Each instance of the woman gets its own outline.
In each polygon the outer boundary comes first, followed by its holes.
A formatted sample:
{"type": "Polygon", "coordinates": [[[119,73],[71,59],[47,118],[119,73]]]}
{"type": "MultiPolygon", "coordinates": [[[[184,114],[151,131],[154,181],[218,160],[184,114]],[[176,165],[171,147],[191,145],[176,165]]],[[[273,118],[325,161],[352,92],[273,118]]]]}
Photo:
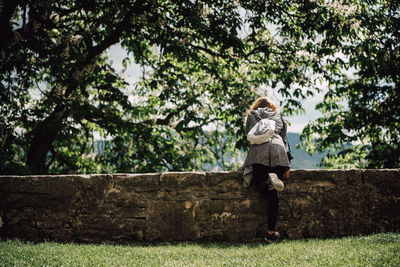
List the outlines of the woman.
{"type": "Polygon", "coordinates": [[[246,124],[246,136],[258,121],[262,119],[267,119],[275,121],[275,132],[268,142],[256,145],[251,143],[244,165],[245,169],[252,169],[252,178],[251,182],[256,188],[260,195],[268,199],[268,233],[265,240],[272,241],[279,240],[280,236],[275,230],[276,223],[279,204],[278,193],[276,189],[283,190],[283,183],[278,179],[288,178],[289,174],[289,161],[286,150],[286,142],[287,126],[281,117],[277,107],[270,97],[261,97],[255,101],[247,113],[246,124]]]}

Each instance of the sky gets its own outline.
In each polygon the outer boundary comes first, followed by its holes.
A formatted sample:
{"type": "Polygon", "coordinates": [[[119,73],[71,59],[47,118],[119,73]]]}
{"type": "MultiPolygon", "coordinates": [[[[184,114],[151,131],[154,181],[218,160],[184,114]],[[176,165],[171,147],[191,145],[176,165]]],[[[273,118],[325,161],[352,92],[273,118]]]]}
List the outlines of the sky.
{"type": "MultiPolygon", "coordinates": [[[[322,115],[319,111],[315,110],[315,105],[323,100],[324,91],[323,93],[316,94],[312,97],[302,102],[302,104],[305,109],[305,114],[294,115],[294,116],[285,118],[289,123],[288,128],[288,132],[300,133],[305,126],[306,126],[308,122],[316,119],[322,115]]],[[[118,45],[113,45],[108,51],[109,58],[112,66],[114,67],[116,71],[121,73],[125,80],[131,84],[133,84],[139,80],[143,72],[142,68],[138,65],[133,63],[129,65],[126,70],[122,74],[121,70],[123,69],[122,60],[127,56],[126,52],[118,45]]]]}
{"type": "Polygon", "coordinates": [[[317,94],[311,98],[308,99],[302,103],[302,104],[306,111],[305,114],[297,115],[285,119],[291,124],[288,127],[288,132],[293,132],[300,133],[302,130],[309,122],[314,120],[322,116],[322,113],[317,110],[315,110],[315,105],[322,101],[323,97],[323,93],[319,94],[317,94]]]}

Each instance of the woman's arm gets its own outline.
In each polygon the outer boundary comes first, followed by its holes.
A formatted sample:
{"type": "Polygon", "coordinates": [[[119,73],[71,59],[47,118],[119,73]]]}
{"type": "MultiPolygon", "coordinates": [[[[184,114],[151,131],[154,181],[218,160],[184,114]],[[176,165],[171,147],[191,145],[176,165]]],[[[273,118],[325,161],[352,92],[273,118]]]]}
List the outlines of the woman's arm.
{"type": "Polygon", "coordinates": [[[287,125],[283,118],[281,116],[281,118],[283,125],[282,129],[279,134],[282,138],[283,141],[286,147],[287,144],[287,125]]]}
{"type": "Polygon", "coordinates": [[[249,114],[246,119],[246,137],[247,135],[257,122],[257,121],[254,115],[250,114],[249,114]]]}

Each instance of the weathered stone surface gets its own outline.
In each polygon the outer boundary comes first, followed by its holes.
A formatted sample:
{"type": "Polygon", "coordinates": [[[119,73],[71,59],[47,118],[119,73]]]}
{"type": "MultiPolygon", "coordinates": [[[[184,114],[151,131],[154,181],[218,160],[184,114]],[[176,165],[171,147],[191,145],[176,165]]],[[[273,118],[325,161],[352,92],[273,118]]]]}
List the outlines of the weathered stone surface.
{"type": "Polygon", "coordinates": [[[218,172],[210,172],[206,174],[207,178],[207,182],[210,187],[213,186],[217,185],[227,180],[230,180],[241,183],[242,181],[242,172],[240,171],[222,171],[218,172]]]}
{"type": "MultiPolygon", "coordinates": [[[[29,176],[0,176],[0,216],[3,225],[0,229],[0,235],[4,238],[19,238],[29,240],[39,240],[78,241],[83,242],[157,240],[213,240],[248,241],[257,239],[265,234],[267,221],[267,203],[265,199],[260,198],[254,188],[244,189],[242,185],[242,172],[182,172],[139,174],[29,176]]],[[[277,228],[287,238],[329,237],[371,233],[377,231],[390,231],[400,229],[400,169],[390,170],[292,170],[290,180],[285,182],[285,190],[280,193],[280,205],[277,228]]]]}
{"type": "Polygon", "coordinates": [[[113,177],[115,180],[115,187],[121,190],[126,191],[142,192],[153,191],[159,191],[160,187],[159,186],[160,174],[156,173],[151,173],[147,174],[114,174],[113,177]]]}
{"type": "Polygon", "coordinates": [[[161,173],[160,180],[160,185],[161,189],[168,190],[176,190],[185,189],[189,187],[197,187],[202,188],[205,184],[206,178],[206,174],[202,172],[167,172],[161,173]]]}
{"type": "Polygon", "coordinates": [[[400,191],[400,169],[383,169],[381,170],[368,170],[363,172],[364,182],[372,185],[378,189],[382,194],[392,194],[397,195],[400,191]]]}

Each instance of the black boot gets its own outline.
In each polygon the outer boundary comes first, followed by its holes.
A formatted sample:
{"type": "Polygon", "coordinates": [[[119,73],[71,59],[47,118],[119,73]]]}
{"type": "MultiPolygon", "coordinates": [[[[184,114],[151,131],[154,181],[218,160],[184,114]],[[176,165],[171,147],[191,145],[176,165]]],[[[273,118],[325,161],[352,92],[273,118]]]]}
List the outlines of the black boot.
{"type": "Polygon", "coordinates": [[[266,241],[270,243],[274,242],[278,242],[282,239],[280,239],[280,235],[279,232],[274,231],[274,233],[272,234],[267,233],[266,237],[264,238],[265,240],[266,241]]]}

